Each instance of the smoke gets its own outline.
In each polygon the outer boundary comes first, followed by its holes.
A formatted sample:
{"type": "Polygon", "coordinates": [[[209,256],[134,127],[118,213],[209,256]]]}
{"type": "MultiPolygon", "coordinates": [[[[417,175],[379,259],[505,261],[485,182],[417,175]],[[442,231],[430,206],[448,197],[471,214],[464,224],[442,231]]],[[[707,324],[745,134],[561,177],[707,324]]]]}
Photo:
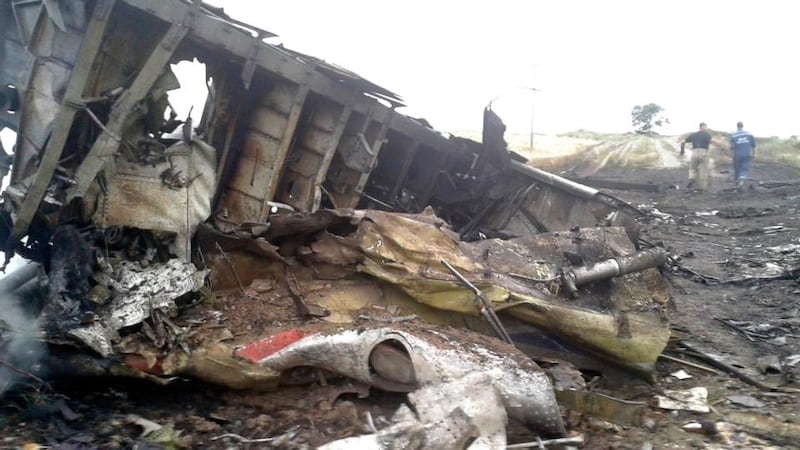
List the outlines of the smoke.
{"type": "Polygon", "coordinates": [[[37,383],[30,375],[38,376],[42,371],[41,362],[46,350],[45,344],[41,341],[40,324],[38,319],[24,308],[26,300],[8,292],[0,292],[0,397],[15,386],[24,383],[37,383]]]}

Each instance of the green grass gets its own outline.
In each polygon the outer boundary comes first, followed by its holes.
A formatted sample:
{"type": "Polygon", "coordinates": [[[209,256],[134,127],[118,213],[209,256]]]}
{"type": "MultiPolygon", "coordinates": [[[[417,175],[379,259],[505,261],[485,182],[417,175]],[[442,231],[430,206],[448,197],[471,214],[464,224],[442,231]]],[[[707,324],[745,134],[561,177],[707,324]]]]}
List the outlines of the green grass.
{"type": "Polygon", "coordinates": [[[774,138],[757,138],[757,145],[756,154],[758,159],[772,161],[784,164],[800,167],[800,142],[796,138],[784,139],[774,138]]]}

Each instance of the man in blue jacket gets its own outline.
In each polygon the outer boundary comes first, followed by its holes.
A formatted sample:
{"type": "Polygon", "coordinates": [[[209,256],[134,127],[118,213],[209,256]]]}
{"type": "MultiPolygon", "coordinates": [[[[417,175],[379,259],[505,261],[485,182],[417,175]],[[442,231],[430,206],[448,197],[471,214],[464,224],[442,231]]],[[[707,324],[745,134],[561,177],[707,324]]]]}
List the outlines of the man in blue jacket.
{"type": "Polygon", "coordinates": [[[734,179],[737,191],[741,192],[746,189],[749,176],[749,168],[751,160],[755,155],[756,143],[752,134],[743,130],[743,122],[737,122],[737,132],[732,133],[730,142],[733,155],[734,179]]]}

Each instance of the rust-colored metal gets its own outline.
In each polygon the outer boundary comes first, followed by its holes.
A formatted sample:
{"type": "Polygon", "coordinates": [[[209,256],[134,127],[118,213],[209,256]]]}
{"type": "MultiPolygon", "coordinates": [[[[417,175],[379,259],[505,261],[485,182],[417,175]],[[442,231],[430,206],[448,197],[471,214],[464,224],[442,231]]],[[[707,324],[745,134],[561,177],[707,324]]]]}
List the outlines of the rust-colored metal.
{"type": "Polygon", "coordinates": [[[303,103],[308,92],[307,88],[287,83],[282,83],[273,87],[259,99],[250,115],[249,124],[241,150],[236,159],[230,163],[234,165],[233,174],[227,181],[226,191],[223,195],[222,206],[227,209],[229,220],[236,223],[251,221],[263,221],[266,217],[266,202],[271,201],[302,107],[303,103]]]}
{"type": "Polygon", "coordinates": [[[301,211],[312,211],[319,207],[321,196],[319,186],[323,181],[340,138],[352,110],[324,100],[319,100],[313,105],[308,117],[299,125],[294,146],[291,150],[277,194],[278,201],[288,204],[301,211]]]}

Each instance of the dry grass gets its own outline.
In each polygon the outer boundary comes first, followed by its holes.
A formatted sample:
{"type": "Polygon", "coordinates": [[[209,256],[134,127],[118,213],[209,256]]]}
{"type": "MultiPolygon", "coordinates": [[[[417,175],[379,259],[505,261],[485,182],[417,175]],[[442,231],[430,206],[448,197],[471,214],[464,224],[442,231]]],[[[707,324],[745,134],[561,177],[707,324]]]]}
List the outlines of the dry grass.
{"type": "MultiPolygon", "coordinates": [[[[530,161],[532,165],[550,171],[557,172],[583,164],[599,163],[607,159],[606,164],[635,167],[655,167],[660,163],[660,159],[654,147],[656,139],[668,140],[679,142],[679,136],[659,136],[649,137],[631,133],[623,134],[608,134],[581,130],[559,135],[545,135],[535,134],[534,139],[534,149],[530,149],[530,135],[526,133],[507,133],[505,137],[510,150],[515,151],[530,161]]],[[[800,167],[800,141],[795,137],[789,139],[771,138],[758,138],[757,159],[768,161],[800,167]]],[[[723,164],[731,161],[730,151],[728,147],[729,135],[714,132],[715,150],[712,150],[712,158],[723,164]]],[[[455,134],[480,141],[480,133],[472,132],[460,132],[455,134]]]]}
{"type": "Polygon", "coordinates": [[[629,167],[654,167],[658,165],[660,160],[655,148],[655,144],[653,140],[649,138],[639,138],[631,142],[631,148],[623,155],[621,155],[616,158],[618,165],[629,167]]]}
{"type": "Polygon", "coordinates": [[[793,137],[789,139],[771,138],[761,138],[757,139],[757,148],[756,152],[757,158],[789,165],[800,167],[800,141],[793,137]]]}
{"type": "Polygon", "coordinates": [[[564,136],[546,135],[536,135],[534,139],[534,149],[530,149],[530,143],[529,136],[521,135],[510,135],[505,138],[509,143],[509,148],[529,159],[534,160],[540,160],[567,157],[583,153],[587,150],[603,143],[601,139],[581,138],[564,136]]]}

